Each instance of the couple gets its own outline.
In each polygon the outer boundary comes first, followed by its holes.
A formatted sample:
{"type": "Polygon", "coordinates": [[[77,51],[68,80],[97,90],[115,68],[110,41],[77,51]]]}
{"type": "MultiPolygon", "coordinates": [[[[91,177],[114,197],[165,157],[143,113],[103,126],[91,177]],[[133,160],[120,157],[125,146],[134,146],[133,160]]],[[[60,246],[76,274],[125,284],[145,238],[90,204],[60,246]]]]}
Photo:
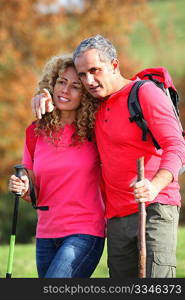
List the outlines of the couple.
{"type": "MultiPolygon", "coordinates": [[[[152,133],[161,146],[161,150],[156,150],[150,137],[146,142],[141,141],[141,130],[136,124],[129,122],[129,114],[127,106],[127,98],[133,82],[123,77],[120,73],[116,50],[110,41],[100,35],[96,35],[81,42],[75,51],[72,59],[68,58],[56,57],[49,61],[44,70],[42,78],[39,84],[39,91],[32,101],[33,110],[36,114],[38,120],[27,127],[23,162],[34,182],[39,206],[48,206],[48,210],[39,209],[36,237],[36,258],[39,277],[90,277],[95,269],[101,257],[103,251],[105,235],[105,225],[107,227],[108,263],[110,278],[138,278],[138,250],[137,243],[138,221],[138,201],[145,202],[147,211],[146,230],[147,260],[146,277],[176,277],[176,246],[180,201],[178,178],[179,171],[185,160],[185,143],[180,131],[172,109],[165,94],[152,83],[147,83],[140,88],[140,101],[144,116],[152,133]],[[136,161],[141,156],[145,156],[145,179],[136,183],[137,174],[136,161]],[[37,138],[34,154],[28,149],[30,132],[35,133],[37,138]]],[[[13,175],[10,177],[9,190],[22,193],[22,199],[30,201],[28,177],[23,176],[21,181],[13,175]]]]}

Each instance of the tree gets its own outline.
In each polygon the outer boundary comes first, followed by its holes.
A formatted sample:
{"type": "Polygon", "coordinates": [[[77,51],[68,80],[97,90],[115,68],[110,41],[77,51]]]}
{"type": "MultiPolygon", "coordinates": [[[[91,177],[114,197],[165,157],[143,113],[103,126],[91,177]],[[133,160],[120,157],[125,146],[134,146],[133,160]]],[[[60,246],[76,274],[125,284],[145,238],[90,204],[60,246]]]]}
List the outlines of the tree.
{"type": "Polygon", "coordinates": [[[132,31],[135,25],[138,20],[143,18],[143,14],[147,11],[147,0],[138,0],[140,1],[130,0],[125,1],[119,0],[85,0],[87,1],[82,1],[83,5],[83,9],[79,9],[75,14],[69,14],[67,24],[69,29],[72,23],[74,24],[73,29],[68,37],[66,35],[66,40],[70,46],[71,52],[79,44],[81,40],[99,33],[111,40],[116,47],[118,51],[119,58],[121,63],[121,67],[124,71],[125,76],[132,74],[134,68],[136,67],[137,63],[133,58],[133,54],[128,52],[130,42],[129,39],[129,35],[132,31]]]}
{"type": "MultiPolygon", "coordinates": [[[[12,0],[10,1],[2,0],[0,4],[0,9],[1,13],[0,18],[1,33],[0,40],[0,78],[1,82],[0,91],[0,96],[1,100],[0,107],[0,132],[1,136],[0,149],[1,160],[0,183],[0,191],[7,189],[7,175],[11,170],[12,165],[20,160],[22,152],[24,129],[33,118],[31,111],[30,101],[35,89],[37,77],[37,73],[40,67],[48,57],[58,52],[58,36],[59,28],[65,21],[64,9],[59,9],[56,15],[51,12],[42,12],[40,5],[47,5],[56,1],[21,0],[12,0]]],[[[60,47],[62,50],[62,42],[60,47]]]]}
{"type": "Polygon", "coordinates": [[[0,181],[0,191],[6,191],[7,187],[7,177],[12,171],[12,165],[21,161],[24,133],[24,129],[31,121],[33,117],[31,110],[30,101],[34,93],[40,70],[46,60],[51,56],[59,53],[67,53],[72,52],[79,42],[84,38],[88,36],[100,33],[111,39],[118,49],[121,61],[124,66],[124,73],[130,73],[135,64],[134,60],[130,58],[127,52],[127,47],[129,43],[128,35],[131,31],[135,21],[140,13],[144,11],[145,0],[136,1],[132,0],[123,1],[119,0],[112,1],[108,0],[91,0],[82,1],[82,6],[76,7],[65,7],[57,6],[58,0],[10,0],[12,1],[1,0],[0,7],[0,24],[1,28],[0,45],[0,81],[1,79],[0,94],[1,99],[0,108],[0,132],[1,136],[0,147],[1,162],[0,181]],[[55,11],[53,8],[55,4],[55,11]]]}
{"type": "MultiPolygon", "coordinates": [[[[154,52],[161,55],[156,57],[162,61],[161,54],[161,49],[159,43],[161,36],[160,28],[156,25],[154,20],[155,14],[149,7],[147,0],[79,0],[80,6],[73,6],[73,1],[68,0],[68,6],[59,6],[59,0],[0,0],[0,26],[1,30],[0,39],[0,116],[0,132],[1,136],[0,145],[1,168],[0,169],[0,191],[1,195],[0,208],[0,216],[2,233],[1,240],[5,240],[9,230],[6,220],[11,217],[12,209],[10,197],[13,195],[2,195],[7,192],[7,183],[9,175],[14,172],[13,165],[21,162],[25,127],[32,121],[33,117],[31,110],[30,101],[34,93],[42,66],[49,57],[61,53],[72,53],[81,40],[96,34],[101,34],[110,39],[116,46],[121,64],[120,66],[124,76],[132,76],[134,72],[139,70],[139,62],[134,59],[134,54],[137,50],[137,45],[130,53],[130,35],[141,22],[149,32],[154,52]]],[[[23,228],[29,227],[26,233],[27,237],[27,241],[30,240],[28,233],[33,234],[33,226],[35,211],[31,211],[28,216],[26,211],[26,218],[23,218],[24,212],[22,211],[21,224],[23,228]]],[[[21,241],[25,240],[24,232],[22,230],[21,235],[21,241]]],[[[26,202],[21,209],[28,209],[28,205],[26,202]]],[[[180,87],[183,94],[184,79],[180,87]]],[[[143,42],[143,36],[139,37],[139,41],[143,42]]],[[[172,40],[176,42],[174,35],[172,40]]],[[[172,33],[171,27],[168,32],[172,33]]],[[[185,115],[183,110],[181,116],[185,115]]]]}

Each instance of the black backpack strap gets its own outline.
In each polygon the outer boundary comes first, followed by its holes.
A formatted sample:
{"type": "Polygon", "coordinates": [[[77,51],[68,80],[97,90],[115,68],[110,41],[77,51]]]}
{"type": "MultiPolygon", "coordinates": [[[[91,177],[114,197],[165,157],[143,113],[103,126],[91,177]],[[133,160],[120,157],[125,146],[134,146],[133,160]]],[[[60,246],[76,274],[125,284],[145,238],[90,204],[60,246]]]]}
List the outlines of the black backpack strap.
{"type": "Polygon", "coordinates": [[[161,82],[161,81],[154,78],[153,76],[156,76],[161,77],[161,75],[153,73],[149,73],[151,74],[146,74],[142,77],[145,78],[143,77],[148,77],[150,81],[154,82],[157,86],[158,87],[166,93],[163,82],[161,82]]]}
{"type": "Polygon", "coordinates": [[[33,208],[36,209],[45,210],[49,210],[49,206],[37,206],[36,203],[37,201],[34,189],[33,183],[26,168],[25,169],[25,170],[27,174],[29,180],[30,196],[33,208]]]}
{"type": "Polygon", "coordinates": [[[179,109],[178,105],[180,100],[179,97],[178,93],[177,92],[174,88],[170,87],[168,88],[169,94],[170,95],[168,95],[167,91],[164,86],[164,83],[159,80],[155,79],[154,76],[157,77],[157,76],[160,77],[162,76],[160,74],[150,73],[151,74],[146,74],[142,77],[145,78],[143,77],[148,77],[150,81],[154,82],[155,83],[157,87],[161,88],[166,95],[167,93],[167,96],[169,96],[173,104],[174,107],[173,108],[176,116],[176,113],[178,118],[179,116],[179,109]]]}
{"type": "Polygon", "coordinates": [[[136,122],[138,126],[142,129],[142,140],[145,141],[147,140],[147,134],[149,133],[153,141],[154,145],[157,149],[160,149],[161,148],[153,136],[151,132],[148,128],[147,123],[143,116],[142,110],[139,101],[139,97],[138,92],[139,94],[139,88],[145,83],[149,81],[150,83],[151,81],[149,80],[143,80],[139,81],[136,81],[133,85],[131,89],[130,93],[128,97],[128,107],[131,117],[130,115],[129,120],[132,122],[136,122]]]}
{"type": "Polygon", "coordinates": [[[179,109],[178,105],[180,100],[179,97],[178,93],[174,89],[170,87],[171,88],[168,88],[170,96],[170,97],[172,101],[178,117],[180,116],[179,109]]]}

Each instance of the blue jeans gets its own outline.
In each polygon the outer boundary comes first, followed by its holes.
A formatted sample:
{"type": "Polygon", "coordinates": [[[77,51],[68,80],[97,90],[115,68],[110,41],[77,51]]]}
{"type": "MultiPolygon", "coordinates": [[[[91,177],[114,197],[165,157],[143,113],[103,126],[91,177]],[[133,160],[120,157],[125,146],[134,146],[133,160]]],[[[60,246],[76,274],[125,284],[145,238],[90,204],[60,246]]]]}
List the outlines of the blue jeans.
{"type": "Polygon", "coordinates": [[[36,257],[37,269],[39,278],[89,278],[94,271],[100,259],[103,252],[105,239],[103,238],[85,234],[76,234],[61,238],[36,238],[36,257]]]}

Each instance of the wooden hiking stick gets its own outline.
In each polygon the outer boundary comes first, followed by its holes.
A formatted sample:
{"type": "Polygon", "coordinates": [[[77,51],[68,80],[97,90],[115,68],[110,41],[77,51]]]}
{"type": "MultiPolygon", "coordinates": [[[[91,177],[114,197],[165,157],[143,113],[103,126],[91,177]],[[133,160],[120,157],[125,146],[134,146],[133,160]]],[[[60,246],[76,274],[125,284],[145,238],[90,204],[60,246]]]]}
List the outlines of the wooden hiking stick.
{"type": "MultiPolygon", "coordinates": [[[[139,278],[145,278],[146,276],[146,239],[145,235],[146,225],[146,214],[145,203],[139,203],[139,218],[138,223],[139,221],[138,228],[138,236],[139,256],[139,266],[138,270],[139,274],[139,278]]],[[[137,160],[138,180],[139,181],[143,179],[144,179],[144,157],[142,157],[137,160]]]]}

